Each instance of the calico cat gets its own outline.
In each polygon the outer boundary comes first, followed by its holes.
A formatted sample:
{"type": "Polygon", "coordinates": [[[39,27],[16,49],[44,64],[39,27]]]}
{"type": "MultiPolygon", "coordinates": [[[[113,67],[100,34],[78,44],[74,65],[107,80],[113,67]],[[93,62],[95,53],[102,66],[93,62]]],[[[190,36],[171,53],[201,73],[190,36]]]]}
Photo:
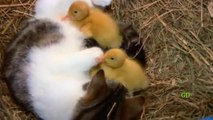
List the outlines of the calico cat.
{"type": "MultiPolygon", "coordinates": [[[[76,105],[81,97],[86,94],[82,87],[85,83],[90,82],[88,71],[91,67],[97,64],[96,59],[104,53],[98,45],[87,41],[84,35],[74,27],[67,22],[61,22],[57,16],[48,17],[48,12],[40,15],[38,11],[34,18],[28,20],[24,26],[7,47],[5,51],[5,57],[3,69],[3,74],[14,98],[23,108],[34,113],[39,116],[39,118],[46,120],[69,120],[73,118],[76,105]]],[[[122,44],[133,54],[137,52],[135,48],[128,49],[129,45],[134,47],[131,36],[124,36],[130,38],[123,38],[128,41],[122,44]]],[[[47,1],[51,0],[42,0],[47,1]]]]}
{"type": "MultiPolygon", "coordinates": [[[[94,41],[88,40],[79,34],[80,41],[78,38],[79,44],[78,42],[73,45],[66,44],[67,48],[62,48],[56,45],[61,44],[65,35],[59,32],[61,30],[60,25],[58,25],[53,22],[46,20],[35,20],[37,19],[26,22],[28,23],[23,27],[21,32],[17,34],[16,39],[10,43],[6,51],[6,57],[4,67],[4,73],[5,79],[16,101],[26,110],[31,111],[38,115],[40,118],[47,119],[62,119],[71,119],[72,115],[75,116],[74,109],[79,107],[74,106],[79,101],[81,97],[85,95],[85,91],[81,87],[90,80],[85,78],[89,75],[85,74],[86,76],[77,74],[78,67],[84,66],[82,64],[74,66],[77,68],[66,67],[68,64],[61,59],[59,59],[71,53],[71,49],[78,51],[76,44],[82,50],[89,48],[89,51],[95,47],[95,52],[101,50],[96,47],[100,46],[94,41]],[[75,69],[75,76],[79,75],[80,77],[73,80],[70,77],[68,71],[70,72],[75,69]],[[39,66],[32,61],[38,60],[41,68],[34,71],[36,74],[33,73],[33,71],[29,72],[31,68],[35,70],[39,66]],[[69,106],[64,111],[56,107],[69,106]],[[52,49],[52,53],[49,55],[47,55],[47,48],[52,49]],[[48,79],[42,80],[43,76],[49,76],[48,79]],[[42,102],[38,100],[42,96],[44,100],[42,102]],[[37,51],[38,53],[32,56],[32,52],[33,53],[37,51]],[[41,110],[36,106],[41,106],[43,110],[41,110]],[[30,72],[33,75],[31,78],[29,77],[30,72]],[[30,55],[31,56],[36,59],[31,59],[30,55]],[[60,64],[56,64],[58,60],[60,64]],[[70,79],[69,83],[66,79],[70,79]],[[64,52],[62,51],[70,51],[68,52],[64,52]],[[43,111],[49,111],[46,113],[43,111]],[[34,75],[35,79],[32,78],[34,75]],[[37,80],[41,79],[40,82],[37,80]],[[61,66],[65,66],[64,68],[61,66]],[[45,72],[50,71],[47,73],[45,72]]],[[[125,115],[129,116],[134,117],[134,115],[130,115],[128,111],[140,110],[142,108],[138,106],[138,102],[142,101],[138,98],[131,100],[125,100],[121,106],[125,107],[125,109],[122,108],[123,112],[117,113],[115,114],[122,114],[116,116],[123,118],[119,120],[129,120],[125,115]],[[130,105],[129,101],[132,103],[130,105]]],[[[134,46],[132,39],[137,40],[135,37],[129,34],[130,37],[125,37],[126,42],[122,44],[124,44],[127,51],[130,46],[134,46]]],[[[126,30],[134,32],[133,28],[129,26],[122,31],[126,33],[126,30]]],[[[134,55],[134,50],[137,51],[137,49],[130,49],[130,55],[134,55]]],[[[145,58],[141,59],[136,58],[140,63],[144,63],[145,58]]],[[[84,73],[87,71],[82,68],[80,73],[84,73]]],[[[84,113],[90,115],[90,112],[84,113]]],[[[72,34],[76,34],[76,30],[72,34]]],[[[70,40],[74,39],[74,35],[72,39],[68,39],[70,40]]],[[[93,61],[93,62],[95,66],[95,61],[93,61]]],[[[138,111],[133,113],[136,114],[138,111]]]]}
{"type": "Polygon", "coordinates": [[[55,23],[51,21],[45,20],[36,20],[30,20],[20,32],[18,35],[6,49],[6,56],[7,54],[5,65],[5,77],[15,99],[22,105],[30,111],[34,111],[37,115],[43,119],[48,120],[68,120],[72,118],[72,112],[79,98],[84,95],[84,91],[82,89],[82,85],[89,81],[89,78],[87,74],[88,70],[93,66],[97,64],[96,59],[103,54],[102,50],[98,47],[86,48],[84,46],[84,37],[78,30],[73,27],[69,27],[67,23],[55,23]]]}

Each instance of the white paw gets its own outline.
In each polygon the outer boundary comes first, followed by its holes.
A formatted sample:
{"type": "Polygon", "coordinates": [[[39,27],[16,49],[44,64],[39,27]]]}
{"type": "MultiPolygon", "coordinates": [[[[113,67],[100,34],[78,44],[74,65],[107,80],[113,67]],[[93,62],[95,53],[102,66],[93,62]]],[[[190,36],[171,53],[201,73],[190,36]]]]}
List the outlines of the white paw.
{"type": "Polygon", "coordinates": [[[111,4],[112,0],[91,0],[94,4],[100,6],[105,7],[111,4]]]}
{"type": "Polygon", "coordinates": [[[102,52],[101,48],[97,47],[94,47],[87,49],[85,53],[86,58],[85,56],[84,59],[86,61],[88,61],[84,64],[85,70],[87,70],[92,69],[90,68],[98,64],[99,62],[96,60],[98,59],[104,55],[103,50],[102,52]]]}
{"type": "Polygon", "coordinates": [[[104,53],[103,52],[101,48],[97,47],[92,47],[91,49],[90,47],[91,57],[94,57],[96,59],[102,57],[104,53]]]}

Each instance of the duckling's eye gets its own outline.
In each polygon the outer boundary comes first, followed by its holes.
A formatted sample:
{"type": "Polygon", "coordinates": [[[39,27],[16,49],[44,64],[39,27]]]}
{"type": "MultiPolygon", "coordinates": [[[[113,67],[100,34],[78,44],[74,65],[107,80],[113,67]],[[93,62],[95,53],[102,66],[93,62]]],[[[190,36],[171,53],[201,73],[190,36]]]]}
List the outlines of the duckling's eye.
{"type": "Polygon", "coordinates": [[[79,13],[77,12],[79,11],[74,11],[75,14],[79,13]]]}
{"type": "Polygon", "coordinates": [[[109,59],[114,60],[113,56],[112,58],[109,59]]]}

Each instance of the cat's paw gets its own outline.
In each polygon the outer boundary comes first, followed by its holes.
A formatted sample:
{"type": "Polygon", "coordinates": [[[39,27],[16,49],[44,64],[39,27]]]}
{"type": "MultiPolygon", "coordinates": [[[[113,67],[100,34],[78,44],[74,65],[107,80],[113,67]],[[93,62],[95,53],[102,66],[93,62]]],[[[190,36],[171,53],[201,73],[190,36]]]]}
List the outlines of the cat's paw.
{"type": "Polygon", "coordinates": [[[97,47],[93,47],[91,48],[85,49],[84,53],[83,55],[82,53],[83,57],[81,57],[81,61],[82,61],[86,62],[81,64],[84,66],[84,70],[88,70],[91,69],[91,68],[99,63],[97,60],[99,58],[103,56],[104,54],[104,53],[101,48],[97,47]]]}
{"type": "Polygon", "coordinates": [[[102,58],[104,54],[104,53],[101,48],[97,47],[93,47],[88,49],[90,50],[88,51],[90,56],[89,56],[96,64],[100,63],[100,58],[102,58]]]}
{"type": "Polygon", "coordinates": [[[111,4],[112,0],[92,0],[92,1],[95,5],[105,7],[111,4]]]}
{"type": "Polygon", "coordinates": [[[93,48],[89,48],[91,53],[91,56],[97,58],[101,57],[101,55],[102,57],[104,53],[102,49],[98,47],[91,47],[93,48]]]}

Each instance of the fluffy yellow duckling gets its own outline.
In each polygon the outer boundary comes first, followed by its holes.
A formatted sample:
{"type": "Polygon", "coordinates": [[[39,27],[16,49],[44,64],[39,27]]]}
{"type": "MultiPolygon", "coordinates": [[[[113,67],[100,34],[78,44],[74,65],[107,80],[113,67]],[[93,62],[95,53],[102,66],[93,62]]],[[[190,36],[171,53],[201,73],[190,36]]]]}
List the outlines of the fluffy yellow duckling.
{"type": "Polygon", "coordinates": [[[100,9],[88,6],[88,4],[82,1],[75,1],[70,7],[68,13],[63,19],[68,19],[82,31],[87,37],[91,37],[95,39],[100,46],[104,48],[117,48],[121,46],[122,41],[122,37],[120,33],[119,28],[117,24],[113,19],[112,17],[105,13],[101,10],[100,9]]]}
{"type": "MultiPolygon", "coordinates": [[[[128,57],[126,53],[121,49],[118,49],[114,48],[116,49],[111,49],[105,53],[101,61],[102,61],[99,67],[104,70],[105,75],[107,79],[114,80],[116,80],[122,83],[130,92],[133,91],[133,92],[138,90],[145,89],[149,86],[150,81],[148,80],[142,67],[134,60],[128,57]]],[[[91,70],[91,75],[93,76],[96,72],[98,69],[98,67],[95,68],[91,70]]]]}

